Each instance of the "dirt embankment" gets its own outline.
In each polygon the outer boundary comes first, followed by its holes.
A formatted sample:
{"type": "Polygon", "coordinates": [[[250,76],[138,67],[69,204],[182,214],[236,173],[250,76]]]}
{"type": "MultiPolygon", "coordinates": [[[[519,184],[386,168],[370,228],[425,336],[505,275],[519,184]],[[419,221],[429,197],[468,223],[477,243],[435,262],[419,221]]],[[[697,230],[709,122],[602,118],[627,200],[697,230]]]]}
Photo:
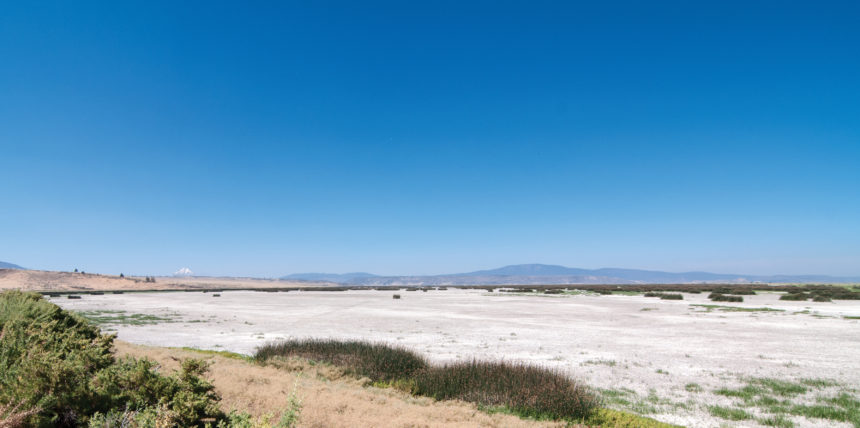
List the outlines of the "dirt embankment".
{"type": "Polygon", "coordinates": [[[437,401],[424,397],[417,397],[389,388],[382,389],[369,386],[364,382],[345,376],[337,369],[321,365],[311,365],[297,359],[288,369],[257,365],[243,360],[179,349],[148,347],[116,341],[117,356],[145,357],[155,361],[166,370],[177,370],[181,359],[202,358],[210,363],[209,378],[222,398],[222,408],[228,412],[232,410],[246,411],[255,416],[272,414],[277,417],[286,409],[289,395],[294,391],[301,402],[299,427],[466,427],[562,427],[562,423],[529,421],[509,415],[483,413],[475,405],[459,401],[437,401]]]}
{"type": "Polygon", "coordinates": [[[0,290],[13,289],[28,291],[47,292],[106,291],[182,290],[187,289],[251,289],[313,287],[321,287],[333,285],[328,283],[287,281],[272,279],[195,277],[154,277],[155,282],[147,282],[144,277],[125,277],[87,273],[6,269],[0,269],[0,290]]]}

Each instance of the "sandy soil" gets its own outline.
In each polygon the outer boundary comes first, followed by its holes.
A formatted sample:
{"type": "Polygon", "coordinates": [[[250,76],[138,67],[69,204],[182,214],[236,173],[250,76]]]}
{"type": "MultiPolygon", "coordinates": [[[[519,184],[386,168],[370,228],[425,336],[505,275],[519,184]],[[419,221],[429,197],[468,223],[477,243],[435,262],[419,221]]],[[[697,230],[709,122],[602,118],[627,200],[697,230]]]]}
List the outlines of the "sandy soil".
{"type": "Polygon", "coordinates": [[[343,427],[561,427],[559,423],[526,421],[513,416],[497,414],[491,415],[478,411],[474,405],[458,401],[436,402],[428,398],[415,397],[389,388],[383,389],[367,386],[364,382],[346,377],[333,368],[296,361],[289,371],[272,367],[263,367],[238,360],[175,349],[145,347],[117,341],[116,346],[118,356],[145,357],[156,361],[166,371],[178,370],[180,360],[188,358],[202,358],[210,363],[209,378],[222,398],[222,408],[226,411],[240,409],[257,416],[268,414],[279,417],[287,406],[288,396],[294,392],[301,402],[299,426],[319,428],[343,427]]]}
{"type": "Polygon", "coordinates": [[[134,291],[157,290],[197,289],[246,288],[286,288],[328,286],[335,285],[330,283],[295,281],[289,281],[269,279],[215,277],[155,277],[155,283],[144,282],[144,277],[124,277],[86,273],[26,270],[0,269],[0,290],[11,289],[46,292],[75,291],[134,291]]]}
{"type": "MultiPolygon", "coordinates": [[[[622,392],[631,410],[668,422],[694,427],[722,426],[727,422],[709,415],[707,405],[730,404],[730,399],[712,394],[716,388],[740,386],[745,379],[766,377],[787,380],[807,378],[835,379],[842,390],[860,387],[860,322],[845,317],[860,316],[860,301],[825,303],[779,301],[777,292],[745,297],[745,303],[724,305],[740,308],[768,307],[782,312],[727,312],[719,308],[708,309],[695,304],[712,304],[704,294],[685,294],[683,301],[667,301],[638,296],[528,295],[452,289],[445,291],[401,291],[399,300],[392,299],[392,292],[372,291],[263,293],[246,291],[224,292],[218,298],[209,293],[157,293],[87,296],[80,300],[51,299],[65,308],[76,310],[114,310],[157,315],[172,321],[153,325],[114,325],[120,339],[136,343],[160,346],[185,346],[232,351],[249,354],[262,342],[291,337],[353,338],[393,343],[411,348],[438,362],[475,358],[523,361],[559,368],[597,388],[622,392]],[[687,391],[686,384],[699,384],[701,391],[687,391]]],[[[841,426],[832,422],[792,417],[797,426],[841,426]]],[[[741,421],[728,426],[759,426],[753,421],[741,421]]]]}

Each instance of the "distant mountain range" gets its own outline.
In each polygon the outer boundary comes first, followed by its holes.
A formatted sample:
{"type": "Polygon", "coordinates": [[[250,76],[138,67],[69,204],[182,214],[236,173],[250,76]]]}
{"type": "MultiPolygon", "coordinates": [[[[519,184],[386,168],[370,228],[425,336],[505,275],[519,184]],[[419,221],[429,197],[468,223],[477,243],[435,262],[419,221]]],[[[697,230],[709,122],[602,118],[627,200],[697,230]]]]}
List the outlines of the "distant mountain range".
{"type": "Polygon", "coordinates": [[[22,267],[14,264],[0,261],[0,269],[17,269],[21,270],[26,269],[22,267]]]}
{"type": "Polygon", "coordinates": [[[768,276],[756,275],[722,274],[703,272],[687,272],[677,273],[645,270],[613,268],[591,269],[572,268],[556,265],[532,264],[520,264],[507,266],[495,269],[455,274],[420,276],[381,276],[363,272],[340,274],[312,273],[301,273],[288,275],[281,278],[292,280],[326,281],[350,285],[380,286],[385,285],[407,285],[411,286],[432,285],[527,285],[550,284],[638,284],[661,283],[849,283],[860,282],[860,277],[837,277],[822,275],[772,275],[768,276]]]}

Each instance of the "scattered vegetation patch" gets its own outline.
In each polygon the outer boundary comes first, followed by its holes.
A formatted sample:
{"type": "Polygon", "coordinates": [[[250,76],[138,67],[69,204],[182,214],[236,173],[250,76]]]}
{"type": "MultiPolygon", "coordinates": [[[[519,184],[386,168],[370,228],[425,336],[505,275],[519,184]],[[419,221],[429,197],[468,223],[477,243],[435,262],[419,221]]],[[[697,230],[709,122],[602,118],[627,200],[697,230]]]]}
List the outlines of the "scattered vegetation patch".
{"type": "Polygon", "coordinates": [[[703,391],[703,389],[699,384],[695,383],[689,383],[685,385],[685,389],[687,392],[698,393],[703,391]]]}
{"type": "Polygon", "coordinates": [[[594,411],[592,416],[582,421],[584,425],[599,427],[626,428],[677,428],[678,426],[665,423],[641,416],[617,410],[604,408],[601,408],[594,411]]]}
{"type": "Polygon", "coordinates": [[[813,405],[798,405],[792,406],[789,410],[790,414],[803,416],[809,418],[814,418],[851,423],[856,427],[860,427],[860,400],[845,391],[836,396],[827,398],[823,397],[818,397],[819,404],[813,405]]]}
{"type": "Polygon", "coordinates": [[[854,411],[831,405],[795,405],[788,410],[793,415],[803,416],[809,418],[824,419],[843,422],[850,422],[856,427],[860,426],[860,413],[855,409],[854,411]]]}
{"type": "Polygon", "coordinates": [[[677,402],[658,396],[655,390],[650,390],[647,396],[641,396],[631,389],[623,388],[618,389],[603,389],[599,390],[601,401],[607,406],[613,408],[619,408],[639,414],[654,414],[674,411],[680,409],[688,409],[690,404],[682,402],[677,402]]]}
{"type": "Polygon", "coordinates": [[[752,415],[746,411],[742,409],[722,406],[709,406],[708,410],[711,415],[724,419],[736,421],[752,419],[752,415]]]}
{"type": "Polygon", "coordinates": [[[793,422],[784,415],[782,414],[777,414],[766,417],[757,419],[760,424],[767,426],[781,428],[792,428],[795,426],[793,422]]]}
{"type": "Polygon", "coordinates": [[[809,387],[819,389],[823,388],[839,386],[840,384],[834,380],[826,379],[805,378],[800,380],[800,383],[809,387]]]}
{"type": "Polygon", "coordinates": [[[582,365],[604,365],[612,367],[616,366],[617,362],[615,360],[603,359],[596,359],[592,360],[588,360],[582,363],[582,365]]]}
{"type": "Polygon", "coordinates": [[[165,317],[153,315],[136,313],[130,314],[124,311],[99,310],[93,311],[80,311],[76,313],[91,323],[97,326],[118,325],[151,325],[163,323],[177,322],[177,317],[165,317]]]}
{"type": "Polygon", "coordinates": [[[708,313],[713,310],[717,310],[723,312],[784,312],[784,309],[777,309],[765,307],[746,307],[728,306],[720,305],[698,304],[692,304],[689,306],[696,307],[700,307],[706,309],[708,313]]]}
{"type": "Polygon", "coordinates": [[[635,391],[625,388],[619,389],[603,389],[599,390],[603,402],[608,405],[627,406],[631,405],[631,399],[636,396],[635,391]]]}
{"type": "Polygon", "coordinates": [[[787,415],[793,415],[852,423],[856,427],[860,428],[860,401],[856,397],[845,391],[833,397],[818,397],[816,404],[795,404],[790,400],[799,397],[804,401],[808,402],[810,398],[801,396],[825,388],[838,387],[839,383],[828,379],[802,379],[798,382],[767,378],[754,378],[748,380],[745,386],[735,389],[722,388],[715,391],[714,394],[741,399],[735,404],[744,407],[756,407],[769,416],[757,418],[758,422],[766,426],[783,427],[794,427],[794,422],[789,419],[787,415]]]}

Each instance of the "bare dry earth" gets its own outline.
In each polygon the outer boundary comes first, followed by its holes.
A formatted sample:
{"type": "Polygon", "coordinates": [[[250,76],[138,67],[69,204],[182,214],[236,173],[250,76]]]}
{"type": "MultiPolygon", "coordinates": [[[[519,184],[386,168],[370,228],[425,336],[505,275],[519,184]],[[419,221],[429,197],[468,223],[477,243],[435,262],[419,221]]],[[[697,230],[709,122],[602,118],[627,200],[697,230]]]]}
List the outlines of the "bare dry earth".
{"type": "Polygon", "coordinates": [[[74,291],[135,291],[158,290],[197,289],[245,288],[285,288],[327,286],[335,284],[317,282],[289,281],[272,279],[214,277],[155,277],[156,283],[146,283],[142,277],[128,277],[122,278],[118,276],[86,273],[26,270],[0,269],[0,290],[13,289],[28,291],[49,292],[74,291]]]}
{"type": "Polygon", "coordinates": [[[116,341],[118,356],[145,357],[154,360],[166,371],[178,370],[180,360],[188,358],[201,358],[210,362],[210,371],[207,375],[222,398],[222,409],[228,412],[234,409],[246,411],[257,417],[268,414],[279,416],[287,406],[289,395],[294,392],[301,401],[299,427],[513,427],[561,427],[560,423],[528,421],[510,415],[496,414],[491,415],[480,411],[472,404],[459,401],[435,401],[429,398],[417,397],[389,388],[382,389],[368,386],[367,382],[347,377],[334,368],[318,365],[312,366],[299,360],[293,361],[288,370],[268,366],[264,367],[239,360],[178,349],[155,348],[116,341]]]}
{"type": "MultiPolygon", "coordinates": [[[[527,295],[451,289],[446,291],[400,292],[402,299],[392,300],[392,292],[372,291],[262,293],[249,291],[224,292],[217,299],[210,294],[182,292],[87,296],[80,300],[51,299],[67,309],[90,311],[114,310],[124,314],[152,314],[167,321],[150,325],[132,325],[120,322],[112,326],[122,340],[156,346],[184,346],[249,353],[266,341],[295,337],[358,339],[400,344],[439,362],[476,358],[526,362],[558,368],[594,387],[621,394],[629,404],[616,406],[667,422],[694,427],[718,427],[727,422],[708,413],[708,405],[731,405],[733,400],[713,393],[717,388],[742,386],[749,378],[770,378],[782,380],[829,379],[837,381],[838,387],[816,391],[802,401],[816,399],[814,394],[833,395],[842,390],[860,389],[860,321],[848,317],[860,317],[860,301],[825,303],[779,301],[777,292],[745,297],[745,303],[723,306],[748,309],[766,307],[782,311],[762,312],[729,312],[694,305],[711,303],[704,294],[684,294],[684,301],[667,301],[639,296],[551,295],[527,295]],[[690,391],[687,384],[699,385],[690,391]]],[[[792,417],[798,427],[849,426],[797,416],[792,417]]],[[[730,423],[734,426],[758,426],[754,420],[730,423]]]]}

